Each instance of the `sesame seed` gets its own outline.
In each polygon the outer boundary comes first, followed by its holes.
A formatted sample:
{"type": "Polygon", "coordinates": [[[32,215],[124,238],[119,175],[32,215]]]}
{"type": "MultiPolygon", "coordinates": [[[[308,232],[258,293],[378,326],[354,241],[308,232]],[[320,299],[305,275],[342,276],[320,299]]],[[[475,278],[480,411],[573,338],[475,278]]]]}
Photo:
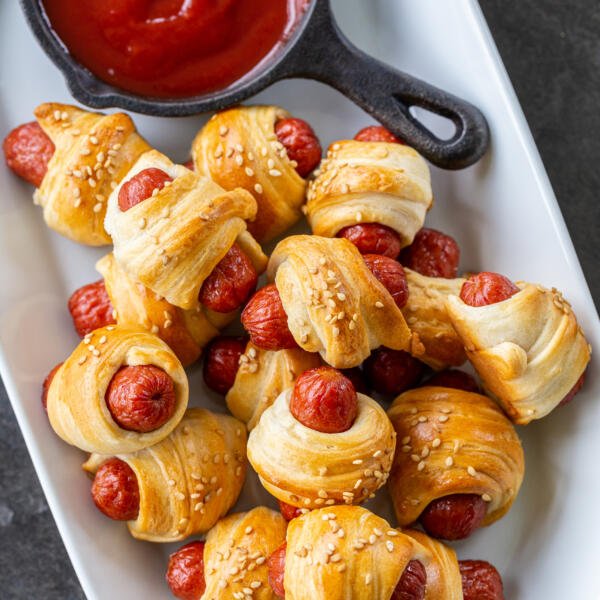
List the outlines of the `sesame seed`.
{"type": "Polygon", "coordinates": [[[155,323],[151,328],[151,333],[155,334],[159,332],[159,328],[155,323]]]}
{"type": "Polygon", "coordinates": [[[338,337],[340,333],[340,329],[336,326],[334,326],[332,332],[334,337],[338,337]]]}
{"type": "Polygon", "coordinates": [[[254,172],[252,168],[248,167],[246,167],[245,170],[246,175],[249,177],[250,177],[254,176],[254,172]]]}
{"type": "Polygon", "coordinates": [[[427,417],[423,416],[419,416],[421,417],[418,417],[418,422],[423,423],[427,421],[427,417]]]}
{"type": "Polygon", "coordinates": [[[247,526],[245,530],[245,534],[247,534],[247,535],[252,533],[253,532],[253,528],[251,526],[247,526]]]}
{"type": "Polygon", "coordinates": [[[476,471],[472,466],[468,466],[467,469],[468,474],[473,477],[477,476],[476,475],[476,471]]]}
{"type": "Polygon", "coordinates": [[[420,471],[422,471],[425,467],[425,461],[421,460],[418,464],[417,466],[417,470],[420,471]]]}
{"type": "Polygon", "coordinates": [[[103,344],[107,342],[107,338],[106,335],[102,335],[99,340],[99,344],[103,344]]]}
{"type": "Polygon", "coordinates": [[[223,125],[221,125],[219,129],[219,133],[221,136],[225,136],[228,133],[229,129],[227,126],[223,125]]]}
{"type": "Polygon", "coordinates": [[[370,585],[373,577],[371,573],[367,573],[365,576],[365,583],[366,585],[370,585]]]}
{"type": "Polygon", "coordinates": [[[95,357],[99,357],[100,356],[100,352],[96,349],[95,348],[92,352],[92,353],[95,357]]]}
{"type": "Polygon", "coordinates": [[[453,458],[449,456],[445,459],[445,463],[446,467],[450,467],[453,466],[454,460],[453,462],[453,458]]]}
{"type": "Polygon", "coordinates": [[[87,360],[87,356],[85,355],[81,357],[80,357],[78,361],[78,364],[81,365],[87,360]]]}
{"type": "Polygon", "coordinates": [[[281,171],[280,171],[277,169],[270,169],[269,171],[269,175],[273,177],[278,177],[282,175],[281,171]]]}
{"type": "Polygon", "coordinates": [[[491,502],[492,499],[490,495],[486,493],[484,493],[481,497],[483,501],[487,502],[491,502]]]}
{"type": "Polygon", "coordinates": [[[94,145],[98,145],[99,143],[99,142],[96,136],[90,136],[89,141],[90,139],[90,143],[92,143],[94,145]]]}
{"type": "Polygon", "coordinates": [[[375,307],[380,309],[384,307],[384,304],[380,301],[376,301],[375,303],[375,307]]]}
{"type": "Polygon", "coordinates": [[[437,448],[441,445],[441,441],[440,438],[435,438],[432,442],[432,444],[431,444],[433,448],[437,448]]]}
{"type": "Polygon", "coordinates": [[[388,540],[389,541],[386,541],[386,547],[389,552],[393,552],[394,548],[394,543],[388,540]]]}
{"type": "Polygon", "coordinates": [[[242,166],[244,161],[242,156],[241,154],[237,154],[234,159],[236,164],[241,167],[242,166]]]}
{"type": "Polygon", "coordinates": [[[261,184],[260,183],[256,183],[254,186],[254,191],[255,189],[256,193],[261,194],[263,193],[263,188],[261,184]]]}
{"type": "Polygon", "coordinates": [[[175,495],[176,499],[180,500],[181,501],[185,500],[185,494],[184,494],[181,492],[177,492],[175,495]]]}

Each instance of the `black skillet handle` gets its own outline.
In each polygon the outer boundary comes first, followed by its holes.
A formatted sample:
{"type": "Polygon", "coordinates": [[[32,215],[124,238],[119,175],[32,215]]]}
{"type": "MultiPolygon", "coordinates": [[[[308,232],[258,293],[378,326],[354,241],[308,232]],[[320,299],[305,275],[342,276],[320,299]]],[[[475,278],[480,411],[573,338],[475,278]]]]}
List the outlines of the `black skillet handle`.
{"type": "Polygon", "coordinates": [[[413,147],[434,164],[445,169],[460,169],[473,164],[481,158],[489,145],[489,130],[485,117],[475,106],[438,88],[382,63],[353,46],[340,30],[332,15],[328,0],[316,0],[302,37],[282,63],[279,77],[308,77],[324,82],[340,91],[409,145],[413,147]],[[410,114],[409,109],[413,106],[421,107],[451,120],[456,128],[455,134],[448,140],[441,140],[410,114]]]}

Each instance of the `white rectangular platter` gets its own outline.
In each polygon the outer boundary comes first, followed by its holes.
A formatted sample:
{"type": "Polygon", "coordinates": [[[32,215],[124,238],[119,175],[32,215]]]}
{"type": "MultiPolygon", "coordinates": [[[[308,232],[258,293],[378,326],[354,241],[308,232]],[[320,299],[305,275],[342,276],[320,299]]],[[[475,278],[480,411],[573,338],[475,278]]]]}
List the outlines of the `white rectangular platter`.
{"type": "MultiPolygon", "coordinates": [[[[339,0],[332,2],[341,27],[357,45],[381,59],[478,104],[490,121],[493,142],[489,154],[477,165],[459,173],[433,169],[435,204],[426,223],[452,234],[462,246],[462,270],[495,270],[510,276],[560,288],[570,300],[593,347],[600,348],[600,324],[559,209],[525,121],[477,3],[473,0],[339,0]]],[[[117,600],[170,598],[164,579],[167,553],[174,548],[133,541],[123,524],[109,521],[95,509],[90,499],[90,482],[79,468],[84,455],[61,442],[51,431],[39,400],[41,382],[51,367],[68,355],[77,343],[65,303],[74,288],[99,278],[92,266],[104,251],[81,247],[59,237],[44,226],[40,210],[31,203],[31,189],[0,166],[0,371],[39,477],[67,549],[88,598],[117,600]]],[[[593,359],[586,386],[573,404],[520,431],[525,444],[527,465],[525,483],[515,506],[505,519],[456,547],[460,557],[489,559],[502,571],[509,600],[574,598],[585,600],[600,597],[600,573],[595,538],[600,535],[600,480],[596,458],[600,453],[600,383],[597,358],[593,359]]],[[[0,137],[15,125],[30,120],[33,108],[44,100],[70,101],[60,74],[38,47],[23,20],[16,0],[0,2],[0,137]]],[[[280,104],[312,124],[324,144],[350,136],[371,120],[336,91],[311,81],[292,80],[275,84],[254,101],[280,104]]],[[[137,116],[135,121],[145,138],[175,160],[186,161],[191,141],[204,118],[164,119],[137,116]]],[[[192,403],[223,411],[223,403],[203,389],[199,367],[190,369],[192,403]]],[[[268,498],[251,476],[239,507],[248,507],[268,498]]],[[[381,491],[374,505],[387,514],[385,493],[381,491]]]]}

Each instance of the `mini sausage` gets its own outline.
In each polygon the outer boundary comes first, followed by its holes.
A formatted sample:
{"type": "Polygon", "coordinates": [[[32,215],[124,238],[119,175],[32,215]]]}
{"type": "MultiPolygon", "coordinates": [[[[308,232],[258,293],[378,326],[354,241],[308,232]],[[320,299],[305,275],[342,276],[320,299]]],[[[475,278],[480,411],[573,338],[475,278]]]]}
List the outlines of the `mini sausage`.
{"type": "Polygon", "coordinates": [[[165,371],[153,365],[123,366],[113,377],[109,383],[105,397],[105,401],[113,419],[121,428],[142,433],[153,431],[161,427],[172,417],[176,406],[174,383],[172,379],[165,371]]]}
{"type": "Polygon", "coordinates": [[[416,235],[411,245],[403,249],[400,255],[400,262],[405,266],[425,276],[432,277],[456,278],[460,259],[460,250],[458,245],[452,237],[434,229],[422,228],[416,235]]]}
{"type": "Polygon", "coordinates": [[[235,310],[241,306],[255,290],[258,278],[257,272],[249,258],[237,244],[233,244],[227,253],[216,266],[208,277],[203,283],[199,295],[199,302],[215,312],[226,313],[235,310]]]}
{"type": "Polygon", "coordinates": [[[306,178],[318,165],[321,159],[322,151],[320,143],[313,130],[307,122],[301,119],[295,118],[285,118],[276,122],[275,127],[275,133],[280,143],[285,147],[288,158],[296,163],[295,167],[297,172],[301,177],[306,178]]]}
{"type": "Polygon", "coordinates": [[[364,363],[363,370],[370,388],[381,394],[388,396],[395,396],[408,389],[415,386],[421,378],[425,369],[424,364],[405,351],[395,350],[382,346],[371,353],[364,363]]]}
{"type": "Polygon", "coordinates": [[[491,272],[482,272],[470,277],[462,286],[460,293],[460,297],[466,304],[476,307],[484,306],[504,301],[520,291],[518,287],[509,279],[503,275],[491,272]]]}
{"type": "Polygon", "coordinates": [[[223,336],[219,336],[211,342],[206,352],[204,360],[203,373],[204,381],[208,387],[219,394],[226,395],[233,385],[240,363],[240,357],[244,354],[248,341],[246,337],[223,336]]]}
{"type": "Polygon", "coordinates": [[[99,510],[111,519],[123,521],[136,519],[139,511],[139,488],[136,475],[127,463],[117,458],[111,458],[101,465],[95,475],[91,491],[93,500],[99,510]]]}
{"type": "Polygon", "coordinates": [[[279,508],[282,515],[284,519],[288,522],[300,516],[306,512],[306,509],[302,509],[291,505],[284,502],[278,499],[279,508]]]}
{"type": "Polygon", "coordinates": [[[458,540],[467,538],[480,526],[486,514],[487,510],[485,501],[478,494],[455,494],[440,498],[431,502],[420,515],[419,520],[425,530],[430,536],[447,540],[458,540]]]}
{"type": "Polygon", "coordinates": [[[77,289],[70,297],[68,303],[68,308],[72,318],[74,326],[79,336],[83,337],[96,329],[117,323],[114,316],[114,310],[107,292],[104,281],[100,280],[77,289]]]}
{"type": "Polygon", "coordinates": [[[459,565],[462,580],[463,600],[504,600],[503,587],[503,583],[500,575],[493,565],[485,561],[477,560],[460,560],[459,565]]]}
{"type": "Polygon", "coordinates": [[[56,365],[48,374],[44,380],[42,386],[41,402],[45,410],[47,411],[47,398],[49,389],[54,377],[61,366],[62,366],[63,362],[56,365]]]}
{"type": "Polygon", "coordinates": [[[424,386],[434,386],[447,387],[475,393],[481,392],[475,379],[466,372],[454,369],[447,369],[437,373],[423,383],[424,386]]]}
{"type": "Polygon", "coordinates": [[[403,267],[399,262],[387,257],[373,254],[368,254],[363,256],[366,263],[372,273],[384,286],[388,291],[394,300],[397,306],[401,309],[407,303],[409,294],[408,285],[403,267]]]}
{"type": "Polygon", "coordinates": [[[349,430],[356,418],[358,411],[358,401],[356,392],[351,381],[338,370],[327,366],[310,369],[299,376],[295,383],[290,401],[290,411],[295,418],[306,427],[324,433],[340,433],[349,430]]]}
{"type": "Polygon", "coordinates": [[[205,542],[195,541],[182,546],[179,550],[170,555],[166,576],[166,581],[170,588],[173,595],[180,600],[200,600],[206,589],[204,559],[204,552],[205,542]]]}
{"type": "Polygon", "coordinates": [[[3,149],[7,166],[16,174],[23,179],[36,187],[40,186],[47,171],[48,164],[55,151],[55,147],[53,143],[37,122],[29,122],[14,129],[5,137],[3,144],[3,149]]]}
{"type": "Polygon", "coordinates": [[[359,367],[351,367],[353,368],[341,369],[341,373],[351,381],[357,393],[367,394],[368,390],[368,386],[363,372],[359,367]]]}
{"type": "Polygon", "coordinates": [[[396,587],[393,592],[390,600],[424,600],[427,582],[427,573],[422,563],[417,560],[411,560],[405,568],[396,587]]]}
{"type": "Polygon", "coordinates": [[[396,259],[400,253],[401,247],[401,242],[400,237],[394,230],[387,226],[377,223],[362,223],[345,227],[339,231],[335,236],[347,239],[357,247],[361,254],[375,254],[385,256],[392,259],[396,259]]]}
{"type": "Polygon", "coordinates": [[[118,196],[118,204],[120,209],[125,212],[146,199],[152,196],[155,190],[159,191],[164,188],[166,184],[174,181],[169,175],[160,169],[154,168],[148,168],[139,172],[121,186],[118,196]]]}
{"type": "Polygon", "coordinates": [[[373,125],[374,126],[369,126],[362,129],[355,135],[354,139],[358,141],[369,142],[380,142],[404,144],[404,142],[398,138],[387,129],[385,127],[373,125]]]}
{"type": "Polygon", "coordinates": [[[256,292],[251,298],[241,314],[241,320],[242,324],[250,336],[251,341],[260,348],[267,350],[278,350],[297,347],[297,344],[287,324],[287,316],[283,307],[280,296],[275,284],[269,284],[256,292]]]}
{"type": "Polygon", "coordinates": [[[281,598],[285,598],[284,580],[287,543],[285,542],[275,550],[269,557],[267,561],[268,571],[268,578],[271,588],[277,597],[281,598]]]}
{"type": "MultiPolygon", "coordinates": [[[[396,231],[385,225],[378,223],[362,223],[345,227],[337,233],[336,237],[346,238],[354,244],[362,254],[376,254],[396,259],[401,251],[401,239],[396,231]]],[[[358,141],[370,142],[403,143],[388,130],[381,126],[369,126],[359,131],[354,139],[358,141]]]]}

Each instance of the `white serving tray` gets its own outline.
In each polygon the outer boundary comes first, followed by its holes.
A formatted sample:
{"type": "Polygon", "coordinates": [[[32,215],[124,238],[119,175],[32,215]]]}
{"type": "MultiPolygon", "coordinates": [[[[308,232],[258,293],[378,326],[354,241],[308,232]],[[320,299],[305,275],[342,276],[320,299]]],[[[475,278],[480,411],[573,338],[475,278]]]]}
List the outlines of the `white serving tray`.
{"type": "MultiPolygon", "coordinates": [[[[566,228],[528,128],[480,10],[475,0],[338,0],[333,2],[341,27],[357,45],[381,59],[476,103],[488,117],[492,134],[492,151],[476,166],[458,173],[432,169],[436,203],[426,222],[453,235],[462,247],[462,269],[486,269],[560,288],[570,300],[593,346],[600,349],[600,324],[566,228]]],[[[39,208],[31,203],[31,189],[0,166],[0,371],[45,494],[87,598],[117,600],[170,598],[164,577],[167,553],[174,547],[133,541],[123,524],[104,519],[90,500],[90,482],[79,468],[84,455],[60,441],[52,432],[40,404],[40,384],[50,368],[70,353],[77,342],[65,304],[74,288],[99,278],[92,265],[104,251],[77,246],[45,228],[39,208]]],[[[600,384],[597,359],[593,358],[585,388],[573,404],[520,431],[526,451],[526,480],[512,511],[502,521],[456,546],[460,557],[489,559],[501,570],[509,600],[590,600],[600,597],[600,574],[595,539],[600,533],[600,480],[596,458],[600,453],[600,384]]],[[[30,120],[33,108],[44,100],[70,101],[61,76],[35,43],[14,0],[0,2],[0,137],[15,125],[30,120]]],[[[335,139],[350,137],[371,120],[340,94],[316,82],[296,80],[278,83],[255,98],[257,102],[281,104],[313,125],[324,145],[335,139]]],[[[167,119],[135,117],[139,128],[152,144],[176,160],[184,161],[203,118],[167,119]]],[[[200,370],[197,366],[190,371],[192,403],[223,411],[223,402],[203,389],[200,370]]],[[[238,509],[267,501],[268,496],[251,476],[238,509]]],[[[374,506],[389,516],[385,491],[379,493],[374,506]]]]}

